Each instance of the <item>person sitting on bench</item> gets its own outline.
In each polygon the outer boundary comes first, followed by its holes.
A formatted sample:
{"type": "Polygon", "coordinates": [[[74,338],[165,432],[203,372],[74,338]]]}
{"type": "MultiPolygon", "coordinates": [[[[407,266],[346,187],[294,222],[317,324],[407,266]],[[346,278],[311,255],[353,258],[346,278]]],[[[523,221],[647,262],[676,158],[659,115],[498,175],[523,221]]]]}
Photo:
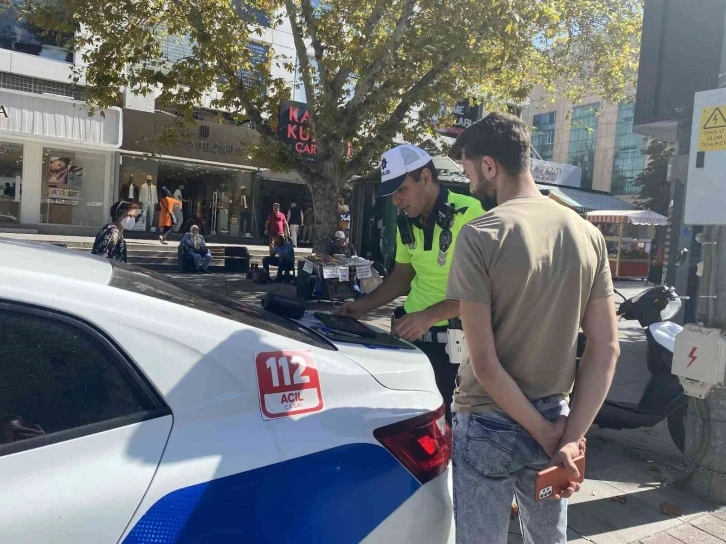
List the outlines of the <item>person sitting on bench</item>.
{"type": "Polygon", "coordinates": [[[282,235],[278,235],[275,240],[274,251],[274,256],[266,257],[262,259],[263,269],[269,273],[269,266],[273,265],[278,267],[277,275],[274,281],[281,282],[283,278],[290,279],[290,273],[294,270],[295,258],[294,248],[291,242],[287,241],[282,235]]]}
{"type": "Polygon", "coordinates": [[[203,237],[199,232],[199,227],[196,225],[192,225],[189,232],[184,235],[180,243],[184,257],[193,261],[195,273],[212,274],[208,269],[213,259],[212,255],[206,245],[203,237]]]}

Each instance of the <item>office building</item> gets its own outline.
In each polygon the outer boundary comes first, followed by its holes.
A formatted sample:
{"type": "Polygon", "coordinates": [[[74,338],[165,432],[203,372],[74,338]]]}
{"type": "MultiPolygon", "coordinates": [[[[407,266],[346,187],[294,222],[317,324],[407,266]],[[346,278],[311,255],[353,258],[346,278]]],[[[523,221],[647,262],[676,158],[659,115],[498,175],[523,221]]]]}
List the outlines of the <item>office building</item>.
{"type": "Polygon", "coordinates": [[[606,191],[631,203],[640,190],[632,181],[640,174],[647,163],[647,157],[644,153],[647,143],[646,138],[633,132],[633,120],[634,102],[612,104],[592,95],[577,105],[558,98],[553,102],[542,88],[535,88],[528,105],[523,108],[522,117],[532,128],[532,145],[543,160],[575,165],[582,167],[582,188],[606,191]]]}

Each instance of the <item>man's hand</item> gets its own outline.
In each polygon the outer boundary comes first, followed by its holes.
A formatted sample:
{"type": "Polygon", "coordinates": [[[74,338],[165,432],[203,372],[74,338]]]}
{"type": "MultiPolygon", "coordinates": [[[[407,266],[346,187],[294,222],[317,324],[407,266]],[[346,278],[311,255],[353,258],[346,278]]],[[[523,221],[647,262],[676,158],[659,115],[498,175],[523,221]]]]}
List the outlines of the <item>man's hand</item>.
{"type": "Polygon", "coordinates": [[[403,317],[394,321],[394,329],[390,333],[395,336],[408,341],[414,341],[420,338],[432,327],[437,323],[436,318],[432,317],[430,313],[425,310],[424,311],[416,312],[404,315],[403,317]]]}
{"type": "Polygon", "coordinates": [[[553,499],[567,499],[580,490],[581,484],[576,481],[580,478],[580,473],[574,461],[578,457],[585,454],[586,448],[586,440],[583,436],[579,441],[561,444],[559,450],[552,458],[551,462],[551,466],[563,465],[568,472],[571,479],[567,488],[560,493],[551,497],[553,499]]]}
{"type": "Polygon", "coordinates": [[[350,317],[356,319],[360,319],[364,314],[363,308],[359,304],[354,301],[349,301],[336,308],[332,311],[332,315],[339,316],[350,317]]]}
{"type": "Polygon", "coordinates": [[[566,428],[567,418],[566,416],[560,416],[553,422],[547,422],[547,425],[541,434],[534,437],[550,458],[553,458],[558,452],[564,432],[566,428]]]}

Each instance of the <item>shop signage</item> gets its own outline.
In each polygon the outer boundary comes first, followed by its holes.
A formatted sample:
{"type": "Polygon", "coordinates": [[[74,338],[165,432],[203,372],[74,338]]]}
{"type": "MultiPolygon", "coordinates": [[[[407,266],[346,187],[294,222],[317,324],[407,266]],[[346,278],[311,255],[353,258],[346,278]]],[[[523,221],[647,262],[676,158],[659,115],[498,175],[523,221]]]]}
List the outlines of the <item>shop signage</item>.
{"type": "Polygon", "coordinates": [[[222,123],[208,123],[192,125],[187,131],[168,143],[159,142],[159,137],[175,120],[174,116],[159,112],[155,113],[124,109],[124,139],[122,149],[137,152],[152,153],[185,159],[219,162],[261,168],[267,167],[265,163],[250,157],[250,150],[259,142],[259,136],[253,129],[222,123]]]}
{"type": "Polygon", "coordinates": [[[453,112],[455,119],[455,124],[449,127],[445,127],[438,130],[440,134],[451,137],[457,137],[468,127],[480,119],[482,115],[482,104],[475,104],[468,99],[462,99],[455,106],[453,112]]]}
{"type": "Polygon", "coordinates": [[[531,172],[535,182],[552,184],[579,188],[581,185],[582,169],[576,166],[535,159],[531,159],[531,172]]]}
{"type": "Polygon", "coordinates": [[[54,140],[60,143],[68,143],[99,148],[115,149],[121,146],[122,123],[122,111],[118,108],[110,108],[91,112],[85,104],[61,97],[34,94],[11,90],[4,89],[0,91],[0,133],[7,133],[17,136],[43,140],[54,140]]]}
{"type": "Polygon", "coordinates": [[[187,139],[183,139],[181,138],[177,140],[176,146],[185,149],[196,149],[204,152],[224,154],[235,154],[243,152],[243,147],[239,145],[229,144],[230,143],[210,142],[199,140],[194,141],[187,139]]]}
{"type": "Polygon", "coordinates": [[[316,141],[311,132],[310,123],[310,114],[307,104],[299,102],[289,101],[281,103],[280,108],[279,127],[278,136],[281,141],[292,148],[300,155],[312,158],[315,158],[317,154],[317,146],[316,141]]]}

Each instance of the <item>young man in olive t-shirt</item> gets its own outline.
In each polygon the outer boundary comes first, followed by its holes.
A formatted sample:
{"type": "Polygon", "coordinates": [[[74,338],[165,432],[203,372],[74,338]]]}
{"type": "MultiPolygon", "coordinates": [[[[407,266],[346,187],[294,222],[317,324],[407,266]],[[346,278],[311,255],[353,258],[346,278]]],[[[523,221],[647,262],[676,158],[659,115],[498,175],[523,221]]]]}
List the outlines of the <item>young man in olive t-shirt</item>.
{"type": "Polygon", "coordinates": [[[574,458],[584,451],[584,436],[607,395],[619,353],[617,324],[606,244],[598,230],[571,210],[541,195],[534,182],[529,167],[530,140],[527,126],[515,116],[494,113],[466,129],[453,148],[471,182],[471,190],[484,197],[497,197],[498,207],[461,228],[449,278],[447,299],[458,302],[471,359],[460,366],[454,398],[453,441],[454,491],[458,543],[507,543],[511,498],[515,494],[520,510],[520,522],[525,542],[566,543],[567,497],[579,489],[574,458]],[[565,464],[573,480],[563,496],[539,502],[534,499],[536,473],[551,464],[565,464]],[[570,409],[567,402],[575,381],[577,336],[581,325],[589,340],[577,378],[577,394],[570,409]]]}

